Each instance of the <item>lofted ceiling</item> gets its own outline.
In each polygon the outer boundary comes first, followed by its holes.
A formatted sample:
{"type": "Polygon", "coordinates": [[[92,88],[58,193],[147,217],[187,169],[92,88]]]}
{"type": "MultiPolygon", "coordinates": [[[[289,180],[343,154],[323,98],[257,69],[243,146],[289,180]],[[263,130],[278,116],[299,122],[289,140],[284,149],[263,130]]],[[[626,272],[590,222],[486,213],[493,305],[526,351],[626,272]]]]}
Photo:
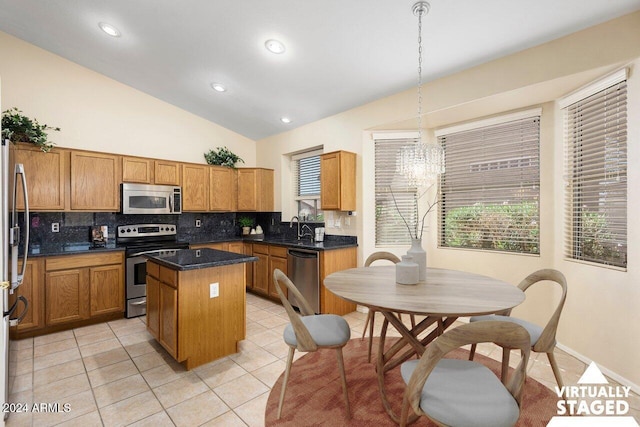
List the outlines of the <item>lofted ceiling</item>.
{"type": "MultiPolygon", "coordinates": [[[[417,78],[417,20],[411,10],[415,0],[134,0],[0,0],[0,30],[26,41],[255,140],[288,130],[415,86],[417,78]],[[264,44],[267,39],[277,39],[284,43],[286,51],[278,55],[267,52],[264,44]],[[110,23],[122,33],[119,37],[110,37],[99,29],[98,22],[110,23]],[[215,92],[211,86],[214,81],[227,87],[227,92],[215,92]],[[288,125],[279,121],[284,115],[292,120],[288,125]]],[[[640,9],[640,0],[431,0],[431,10],[424,19],[423,38],[424,48],[423,81],[429,81],[557,38],[640,9]]]]}

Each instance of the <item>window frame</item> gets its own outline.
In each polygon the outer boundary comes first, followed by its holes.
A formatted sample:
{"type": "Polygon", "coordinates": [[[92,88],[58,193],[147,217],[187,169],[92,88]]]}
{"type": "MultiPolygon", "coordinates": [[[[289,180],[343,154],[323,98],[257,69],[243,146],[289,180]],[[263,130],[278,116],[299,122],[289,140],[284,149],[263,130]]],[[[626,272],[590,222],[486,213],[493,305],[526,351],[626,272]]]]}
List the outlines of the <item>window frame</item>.
{"type": "Polygon", "coordinates": [[[324,213],[320,208],[320,183],[319,179],[320,169],[320,157],[323,153],[323,147],[308,150],[291,155],[292,180],[294,208],[295,216],[299,216],[299,221],[304,222],[324,222],[324,213]],[[300,185],[299,176],[299,164],[300,160],[310,158],[313,157],[318,157],[318,175],[317,194],[303,195],[299,194],[300,185]],[[302,218],[300,213],[301,211],[301,203],[304,201],[313,201],[314,219],[302,218]]]}

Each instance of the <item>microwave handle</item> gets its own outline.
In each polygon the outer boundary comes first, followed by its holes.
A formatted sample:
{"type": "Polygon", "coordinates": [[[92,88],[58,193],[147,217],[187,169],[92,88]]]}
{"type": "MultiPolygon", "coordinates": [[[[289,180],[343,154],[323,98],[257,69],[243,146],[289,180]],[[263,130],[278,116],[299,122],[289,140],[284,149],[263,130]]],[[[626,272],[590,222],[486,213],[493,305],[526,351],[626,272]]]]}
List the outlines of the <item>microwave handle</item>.
{"type": "Polygon", "coordinates": [[[172,213],[174,212],[174,207],[173,194],[168,198],[169,200],[169,212],[172,213]]]}

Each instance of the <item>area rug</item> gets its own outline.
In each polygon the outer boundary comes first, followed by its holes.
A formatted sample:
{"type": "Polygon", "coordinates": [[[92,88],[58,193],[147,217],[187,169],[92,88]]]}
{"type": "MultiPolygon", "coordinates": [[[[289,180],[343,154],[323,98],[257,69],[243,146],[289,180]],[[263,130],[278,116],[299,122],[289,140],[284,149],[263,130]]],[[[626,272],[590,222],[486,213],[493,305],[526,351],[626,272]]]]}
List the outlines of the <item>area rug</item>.
{"type": "MultiPolygon", "coordinates": [[[[266,426],[395,426],[383,408],[379,392],[374,363],[367,363],[367,340],[350,339],[350,341],[343,350],[352,418],[349,422],[345,418],[345,407],[335,350],[323,350],[313,353],[309,353],[294,362],[288,384],[281,419],[276,419],[277,409],[283,378],[282,374],[272,388],[266,407],[265,420],[266,426]]],[[[558,398],[554,392],[535,380],[527,377],[523,399],[523,411],[516,425],[520,427],[545,427],[551,418],[556,414],[558,398]]],[[[386,384],[391,403],[396,413],[400,413],[404,385],[398,368],[387,374],[386,384]]],[[[476,355],[476,359],[499,374],[500,370],[500,363],[481,355],[476,355]]],[[[468,351],[458,349],[449,356],[467,360],[468,351]]],[[[436,426],[424,417],[421,417],[412,426],[436,426]]],[[[374,353],[378,342],[374,341],[374,353]]]]}

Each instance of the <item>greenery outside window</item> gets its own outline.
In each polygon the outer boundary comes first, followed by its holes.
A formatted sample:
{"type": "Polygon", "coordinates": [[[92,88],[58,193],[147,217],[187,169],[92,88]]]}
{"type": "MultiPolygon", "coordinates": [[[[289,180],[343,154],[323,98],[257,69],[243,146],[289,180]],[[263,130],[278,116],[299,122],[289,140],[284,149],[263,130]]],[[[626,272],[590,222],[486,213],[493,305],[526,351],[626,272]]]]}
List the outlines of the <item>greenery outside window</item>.
{"type": "Polygon", "coordinates": [[[626,70],[619,71],[560,100],[559,104],[564,113],[566,158],[565,215],[565,256],[570,259],[623,268],[627,267],[627,99],[626,70]]]}
{"type": "Polygon", "coordinates": [[[445,173],[441,175],[441,186],[438,224],[439,225],[439,247],[460,248],[533,254],[539,254],[539,176],[540,108],[516,113],[440,130],[435,134],[445,150],[445,173]]]}
{"type": "Polygon", "coordinates": [[[294,183],[294,199],[296,202],[297,215],[301,222],[324,222],[324,214],[320,207],[320,157],[322,150],[320,149],[296,154],[292,156],[292,164],[294,183]]]}

